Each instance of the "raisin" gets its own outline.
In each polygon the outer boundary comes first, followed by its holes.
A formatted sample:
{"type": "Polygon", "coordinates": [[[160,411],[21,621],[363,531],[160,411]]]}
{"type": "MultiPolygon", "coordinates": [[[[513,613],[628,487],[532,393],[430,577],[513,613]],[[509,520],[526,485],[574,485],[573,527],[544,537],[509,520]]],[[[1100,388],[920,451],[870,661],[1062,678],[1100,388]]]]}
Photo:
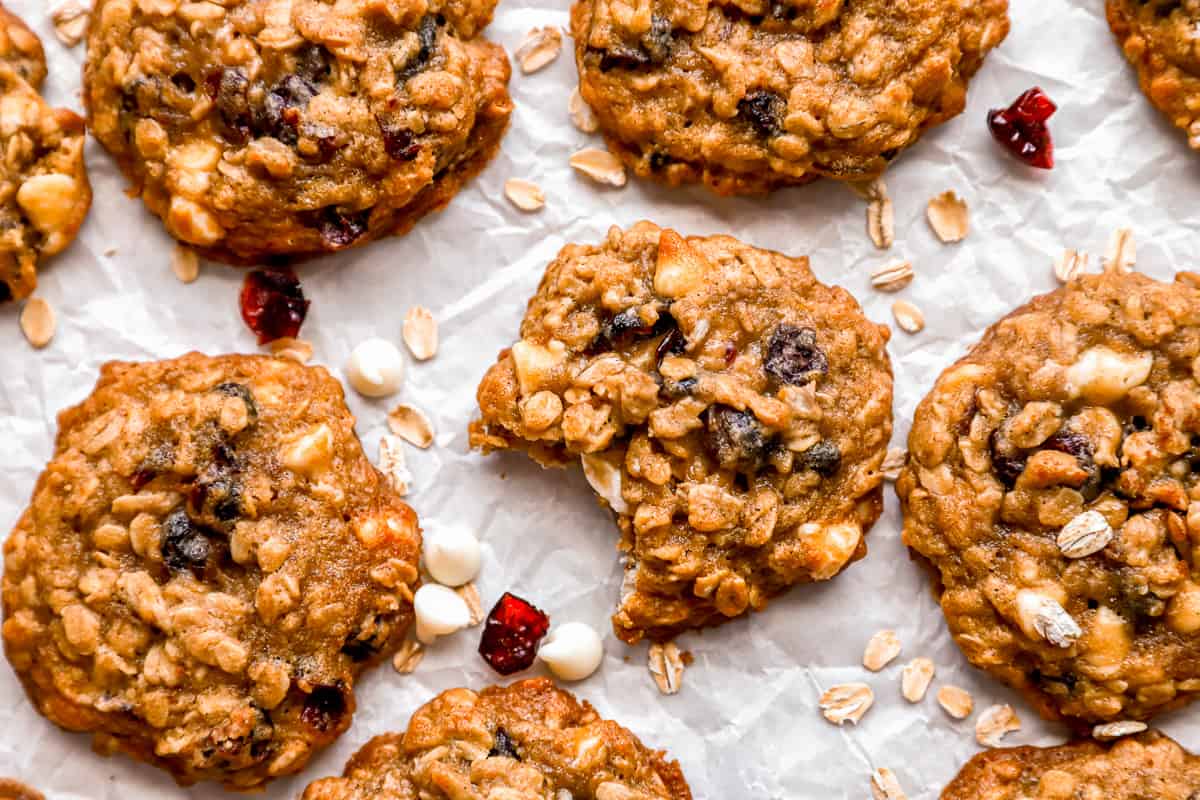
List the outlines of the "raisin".
{"type": "Polygon", "coordinates": [[[648,54],[640,48],[633,48],[617,45],[608,50],[598,51],[601,53],[599,69],[603,72],[608,72],[615,69],[636,70],[650,64],[651,60],[648,54]]]}
{"type": "Polygon", "coordinates": [[[321,731],[326,731],[337,726],[347,711],[347,699],[340,686],[317,685],[305,699],[301,714],[301,720],[311,727],[321,731]]]}
{"type": "Polygon", "coordinates": [[[348,657],[355,663],[360,663],[368,660],[374,656],[378,651],[375,643],[369,640],[356,639],[348,639],[341,648],[341,652],[348,657]]]}
{"type": "Polygon", "coordinates": [[[224,395],[239,398],[247,408],[248,426],[252,426],[258,422],[258,411],[252,390],[244,384],[231,381],[227,381],[215,386],[213,391],[224,395]]]}
{"type": "Polygon", "coordinates": [[[1026,457],[1014,449],[1000,433],[1000,429],[998,427],[991,435],[989,439],[989,446],[993,470],[999,479],[1005,486],[1012,487],[1025,469],[1026,457]]]}
{"type": "Polygon", "coordinates": [[[300,137],[308,140],[316,145],[315,153],[304,152],[304,156],[309,160],[324,164],[331,160],[338,150],[343,138],[339,135],[339,131],[331,126],[322,123],[306,122],[301,125],[299,131],[300,137]]]}
{"type": "Polygon", "coordinates": [[[178,72],[171,76],[170,81],[183,93],[190,94],[195,91],[196,87],[195,81],[185,72],[178,72]]]}
{"type": "Polygon", "coordinates": [[[381,132],[385,150],[388,156],[394,160],[401,161],[412,161],[420,152],[422,146],[414,141],[414,134],[409,130],[398,126],[377,115],[376,120],[381,132]]]}
{"type": "Polygon", "coordinates": [[[755,472],[764,464],[769,448],[769,442],[765,429],[752,413],[720,405],[713,405],[707,413],[707,445],[714,458],[723,469],[755,472]]]}
{"type": "Polygon", "coordinates": [[[327,206],[314,212],[308,212],[304,218],[305,224],[318,230],[327,249],[335,251],[348,247],[367,232],[371,208],[356,212],[343,212],[335,206],[327,206]]]}
{"type": "Polygon", "coordinates": [[[682,398],[690,395],[695,389],[698,384],[697,379],[689,377],[677,382],[672,380],[664,379],[661,388],[663,394],[669,399],[673,400],[682,398]]]}
{"type": "Polygon", "coordinates": [[[407,80],[425,69],[436,53],[438,19],[431,15],[426,15],[419,23],[417,32],[419,43],[419,50],[398,75],[399,81],[407,80]]]}
{"type": "Polygon", "coordinates": [[[8,283],[0,280],[0,303],[8,302],[13,299],[13,293],[11,288],[8,283]]]}
{"type": "Polygon", "coordinates": [[[488,754],[488,758],[499,757],[510,758],[516,760],[520,760],[515,744],[504,728],[497,728],[494,738],[494,743],[488,754]]]}
{"type": "Polygon", "coordinates": [[[211,554],[212,548],[208,538],[200,528],[194,524],[183,509],[176,509],[167,516],[162,525],[163,533],[161,551],[165,564],[174,571],[190,570],[198,574],[203,573],[211,554]]]}
{"type": "Polygon", "coordinates": [[[259,344],[264,344],[282,337],[296,337],[303,323],[310,304],[305,298],[299,280],[290,269],[251,270],[245,277],[240,297],[241,311],[243,319],[249,328],[257,335],[259,344]]]}
{"type": "Polygon", "coordinates": [[[767,91],[759,91],[747,95],[738,102],[738,116],[750,124],[761,137],[770,138],[780,135],[783,130],[782,121],[787,103],[777,94],[767,91]]]}
{"type": "Polygon", "coordinates": [[[659,363],[665,358],[672,355],[677,356],[683,354],[686,350],[687,344],[686,339],[678,328],[671,328],[659,343],[656,349],[656,356],[659,363]]]}
{"type": "Polygon", "coordinates": [[[1084,434],[1064,428],[1059,430],[1043,443],[1043,447],[1074,456],[1079,464],[1089,475],[1079,489],[1085,501],[1090,502],[1098,497],[1101,491],[1102,472],[1094,462],[1094,449],[1092,443],[1084,434]]]}
{"type": "Polygon", "coordinates": [[[1053,141],[1046,122],[1058,108],[1037,86],[1023,93],[1008,108],[990,110],[987,117],[988,126],[992,136],[1016,157],[1036,168],[1049,169],[1054,167],[1053,141]]]}
{"type": "Polygon", "coordinates": [[[534,663],[538,644],[548,631],[550,621],[548,615],[521,598],[506,592],[491,610],[485,623],[478,652],[490,666],[501,675],[510,675],[528,668],[534,663]]]}
{"type": "Polygon", "coordinates": [[[298,75],[289,75],[269,91],[263,104],[257,126],[262,133],[277,139],[287,145],[294,145],[298,139],[298,128],[301,117],[301,112],[319,92],[317,85],[311,81],[298,75]]]}
{"type": "Polygon", "coordinates": [[[654,151],[649,154],[648,163],[652,172],[659,172],[671,163],[671,157],[659,151],[654,151]]]}
{"type": "Polygon", "coordinates": [[[652,64],[662,64],[669,58],[673,38],[671,21],[667,18],[659,15],[653,15],[651,21],[651,28],[642,36],[642,46],[652,64]]]}
{"type": "Polygon", "coordinates": [[[816,332],[810,328],[803,328],[783,322],[776,329],[770,338],[764,363],[764,371],[771,377],[783,383],[801,386],[828,372],[828,361],[824,352],[816,343],[816,332]]]}
{"type": "Polygon", "coordinates": [[[217,109],[221,124],[219,128],[221,135],[234,144],[243,144],[250,138],[252,125],[252,116],[247,96],[249,82],[245,74],[240,68],[229,67],[209,72],[205,81],[207,92],[217,109]]]}
{"type": "Polygon", "coordinates": [[[805,469],[812,470],[825,477],[831,476],[837,472],[841,465],[842,455],[838,445],[828,440],[822,440],[799,455],[800,465],[805,469]]]}
{"type": "Polygon", "coordinates": [[[331,73],[330,53],[323,45],[308,43],[297,52],[295,74],[311,84],[323,82],[331,73]]]}

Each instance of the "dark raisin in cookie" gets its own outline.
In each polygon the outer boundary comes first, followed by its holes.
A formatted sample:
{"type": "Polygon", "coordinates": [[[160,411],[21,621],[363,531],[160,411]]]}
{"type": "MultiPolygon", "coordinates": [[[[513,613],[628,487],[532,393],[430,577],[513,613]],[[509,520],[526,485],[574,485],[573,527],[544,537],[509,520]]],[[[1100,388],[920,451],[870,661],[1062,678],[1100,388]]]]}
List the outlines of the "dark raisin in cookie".
{"type": "Polygon", "coordinates": [[[707,3],[678,0],[577,0],[570,16],[582,97],[592,108],[611,150],[639,175],[674,184],[701,181],[720,194],[758,193],[824,176],[859,182],[879,175],[899,152],[916,141],[924,130],[951,118],[964,109],[968,80],[1008,32],[1007,0],[956,2],[949,0],[713,0],[707,3]]]}
{"type": "Polygon", "coordinates": [[[242,790],[302,769],[312,754],[348,728],[355,707],[354,684],[359,673],[398,645],[410,625],[420,543],[416,517],[363,455],[340,384],[323,370],[272,357],[189,355],[165,362],[107,364],[91,397],[60,414],[56,453],[37,483],[31,502],[5,544],[3,639],[7,656],[37,710],[65,729],[93,733],[99,752],[123,751],[167,770],[182,784],[211,779],[242,790]]]}
{"type": "Polygon", "coordinates": [[[260,261],[270,256],[305,256],[340,250],[384,236],[406,232],[421,216],[442,206],[495,155],[512,109],[506,86],[511,69],[502,48],[475,36],[490,18],[495,0],[380,3],[244,0],[205,5],[168,0],[148,6],[134,0],[99,0],[90,29],[84,95],[92,131],[116,159],[151,211],[162,218],[170,234],[216,259],[236,263],[260,261]]]}
{"type": "Polygon", "coordinates": [[[318,780],[307,787],[301,800],[375,800],[379,798],[421,798],[425,800],[462,800],[469,798],[508,800],[691,800],[691,792],[677,763],[643,745],[634,735],[614,722],[601,719],[594,709],[542,677],[476,692],[465,689],[448,690],[416,711],[405,733],[376,736],[349,760],[342,777],[318,780]]]}
{"type": "Polygon", "coordinates": [[[905,511],[904,542],[933,566],[941,604],[956,642],[972,663],[1024,693],[1046,716],[1065,716],[1085,723],[1147,718],[1195,699],[1200,689],[1200,277],[1183,273],[1170,285],[1137,274],[1089,275],[1027,303],[993,326],[963,359],[943,373],[917,411],[909,440],[909,462],[896,486],[905,511]]]}
{"type": "Polygon", "coordinates": [[[0,62],[8,65],[35,90],[40,89],[47,74],[47,69],[43,47],[40,40],[21,19],[0,4],[0,62]]]}
{"type": "Polygon", "coordinates": [[[580,460],[594,488],[616,514],[627,573],[613,628],[624,641],[668,640],[684,630],[718,624],[765,605],[794,584],[831,578],[866,553],[864,536],[882,511],[881,467],[891,430],[892,377],[886,351],[887,329],[869,322],[848,292],[818,283],[805,260],[758,249],[726,236],[690,239],[643,221],[625,232],[614,228],[600,246],[568,245],[549,266],[521,324],[520,341],[502,352],[477,389],[482,418],[471,426],[471,444],[483,450],[522,449],[545,466],[580,460]]]}

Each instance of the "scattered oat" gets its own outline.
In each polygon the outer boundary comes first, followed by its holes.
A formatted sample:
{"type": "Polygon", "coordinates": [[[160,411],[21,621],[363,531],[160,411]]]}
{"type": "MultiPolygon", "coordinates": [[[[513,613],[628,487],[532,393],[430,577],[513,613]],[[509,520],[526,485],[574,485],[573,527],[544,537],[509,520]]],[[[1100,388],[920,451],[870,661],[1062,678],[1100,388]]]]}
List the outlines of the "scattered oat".
{"type": "Polygon", "coordinates": [[[593,111],[583,99],[578,86],[572,91],[568,104],[568,110],[573,123],[580,131],[587,133],[593,133],[597,131],[599,126],[593,111]]]}
{"type": "Polygon", "coordinates": [[[402,337],[407,347],[415,358],[422,361],[432,358],[437,352],[439,339],[437,323],[432,314],[428,309],[422,306],[414,306],[407,311],[402,327],[402,337]]]}
{"type": "Polygon", "coordinates": [[[935,664],[931,659],[924,657],[918,657],[907,663],[902,669],[901,682],[901,694],[909,703],[918,703],[924,699],[935,673],[935,664]]]}
{"type": "Polygon", "coordinates": [[[1104,549],[1113,538],[1114,532],[1107,520],[1101,513],[1095,510],[1090,510],[1077,515],[1064,526],[1057,535],[1057,544],[1063,555],[1069,558],[1082,558],[1104,549]]]}
{"type": "Polygon", "coordinates": [[[1012,707],[1006,704],[1004,705],[994,705],[984,710],[977,721],[975,731],[977,742],[986,747],[998,747],[1005,734],[1020,730],[1021,726],[1020,721],[1012,707]]]}
{"type": "Polygon", "coordinates": [[[110,258],[116,255],[118,251],[118,249],[114,247],[109,247],[111,248],[107,248],[103,251],[103,255],[110,258]]]}
{"type": "Polygon", "coordinates": [[[943,685],[937,693],[937,700],[946,713],[956,719],[964,719],[970,715],[973,709],[973,699],[969,692],[959,687],[952,685],[943,685]]]}
{"type": "Polygon", "coordinates": [[[390,431],[401,438],[422,449],[428,448],[433,443],[434,435],[432,425],[425,413],[413,406],[401,402],[387,415],[387,423],[390,431]]]}
{"type": "Polygon", "coordinates": [[[524,211],[535,211],[545,206],[545,194],[537,184],[526,180],[513,178],[506,181],[504,187],[505,196],[515,206],[524,211]]]}
{"type": "Polygon", "coordinates": [[[927,206],[926,215],[929,225],[940,240],[944,243],[954,243],[962,241],[969,233],[969,216],[967,204],[952,191],[946,191],[930,200],[927,206]]]}
{"type": "Polygon", "coordinates": [[[458,587],[454,590],[463,600],[467,606],[470,616],[469,626],[473,627],[482,623],[485,617],[483,610],[479,592],[474,582],[472,581],[458,587]]]}
{"type": "Polygon", "coordinates": [[[529,74],[539,71],[557,58],[562,48],[562,32],[558,29],[553,27],[533,28],[515,52],[514,56],[524,74],[529,74]]]}
{"type": "Polygon", "coordinates": [[[871,787],[874,800],[908,800],[894,773],[889,768],[880,767],[872,774],[871,787]]]}
{"type": "Polygon", "coordinates": [[[569,162],[574,169],[599,183],[615,187],[623,187],[627,180],[625,170],[618,158],[608,151],[595,148],[585,148],[571,156],[569,162]]]}
{"type": "Polygon", "coordinates": [[[1137,721],[1118,721],[1110,723],[1096,725],[1092,731],[1092,736],[1096,739],[1102,741],[1110,741],[1146,731],[1148,727],[1146,723],[1137,721]]]}
{"type": "Polygon", "coordinates": [[[1063,283],[1067,283],[1075,279],[1085,272],[1088,265],[1089,257],[1086,252],[1066,248],[1059,257],[1055,259],[1053,267],[1056,278],[1063,283]]]}
{"type": "Polygon", "coordinates": [[[648,656],[648,667],[660,692],[665,695],[674,695],[680,691],[684,669],[684,664],[679,649],[673,641],[665,644],[654,643],[650,645],[648,656]]]}
{"type": "Polygon", "coordinates": [[[833,686],[823,693],[819,700],[819,705],[825,718],[834,724],[841,725],[848,721],[857,724],[873,704],[874,694],[870,687],[863,683],[848,683],[833,686]]]}
{"type": "Polygon", "coordinates": [[[380,441],[379,462],[379,469],[387,478],[391,486],[399,495],[403,496],[407,494],[413,477],[407,467],[402,440],[397,436],[385,435],[380,441]]]}
{"type": "Polygon", "coordinates": [[[281,337],[270,342],[268,346],[271,353],[277,357],[290,359],[303,364],[308,362],[313,354],[313,346],[305,340],[289,337],[281,337]]]}
{"type": "Polygon", "coordinates": [[[86,35],[90,16],[90,9],[75,0],[67,0],[53,8],[50,13],[56,36],[66,47],[72,47],[80,43],[86,35]]]}
{"type": "Polygon", "coordinates": [[[1132,271],[1136,261],[1136,248],[1134,235],[1132,229],[1126,228],[1118,228],[1113,233],[1110,240],[1105,266],[1105,270],[1126,273],[1132,271]]]}
{"type": "Polygon", "coordinates": [[[867,224],[868,234],[878,249],[890,248],[894,240],[894,210],[883,178],[879,177],[867,184],[860,184],[853,188],[868,201],[867,212],[867,224]]]}
{"type": "Polygon", "coordinates": [[[906,300],[896,300],[892,306],[892,313],[898,325],[905,331],[911,334],[917,333],[923,330],[925,326],[924,315],[916,305],[906,300]]]}
{"type": "Polygon", "coordinates": [[[872,636],[865,649],[863,657],[863,664],[869,671],[879,672],[898,656],[902,648],[900,641],[894,630],[881,630],[872,636]]]}
{"type": "Polygon", "coordinates": [[[897,480],[907,461],[907,450],[902,448],[891,447],[887,451],[881,466],[882,473],[885,479],[889,481],[893,481],[897,480]]]}
{"type": "Polygon", "coordinates": [[[170,262],[172,271],[180,282],[187,284],[195,281],[199,274],[199,258],[194,250],[180,243],[176,243],[172,251],[170,262]]]}
{"type": "Polygon", "coordinates": [[[44,298],[34,296],[27,300],[20,314],[19,325],[28,342],[35,348],[40,349],[48,345],[53,338],[56,330],[56,315],[52,307],[44,298]]]}
{"type": "Polygon", "coordinates": [[[895,261],[877,268],[870,273],[872,285],[878,290],[888,292],[898,291],[910,283],[915,275],[910,261],[895,261]]]}
{"type": "Polygon", "coordinates": [[[424,657],[425,651],[421,644],[413,638],[405,642],[398,650],[393,657],[392,663],[395,670],[401,674],[409,674],[413,673],[424,657]]]}

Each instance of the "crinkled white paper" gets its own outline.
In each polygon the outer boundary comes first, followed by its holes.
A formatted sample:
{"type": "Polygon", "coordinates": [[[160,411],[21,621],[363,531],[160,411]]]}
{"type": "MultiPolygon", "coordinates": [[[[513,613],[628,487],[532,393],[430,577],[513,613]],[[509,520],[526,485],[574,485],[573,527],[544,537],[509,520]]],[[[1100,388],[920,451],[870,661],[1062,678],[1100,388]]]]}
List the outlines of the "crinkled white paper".
{"type": "MultiPolygon", "coordinates": [[[[767,199],[720,199],[699,188],[672,190],[634,180],[621,190],[600,188],[568,168],[570,153],[600,141],[574,129],[565,110],[576,72],[568,49],[545,71],[511,80],[517,110],[499,158],[442,213],[422,221],[410,235],[307,264],[300,270],[313,309],[301,335],[314,343],[317,361],[339,372],[353,345],[371,335],[399,341],[403,314],[414,303],[431,307],[441,325],[442,349],[430,363],[410,363],[402,398],[429,411],[439,434],[435,448],[408,452],[416,481],[410,500],[428,531],[444,525],[469,525],[483,540],[485,562],[479,585],[486,607],[507,589],[533,600],[559,621],[585,621],[605,632],[606,660],[597,675],[573,687],[581,697],[680,760],[697,798],[867,798],[873,768],[891,767],[911,798],[931,800],[977,748],[972,728],[981,711],[994,702],[1012,702],[1025,726],[1005,743],[1056,744],[1064,731],[1038,722],[1028,705],[969,667],[952,644],[923,574],[900,545],[896,498],[888,488],[886,514],[869,535],[870,555],[829,584],[798,589],[751,618],[680,640],[696,657],[677,697],[660,697],[645,668],[645,646],[629,649],[612,637],[607,621],[620,586],[613,526],[577,470],[545,473],[519,455],[482,458],[467,451],[465,429],[475,410],[474,387],[499,350],[514,338],[523,308],[546,263],[565,242],[598,242],[609,226],[647,218],[689,234],[730,233],[752,244],[810,256],[818,277],[853,291],[872,319],[890,323],[891,296],[871,290],[868,273],[891,258],[911,259],[918,277],[900,294],[923,308],[928,326],[917,336],[896,331],[890,347],[896,374],[896,443],[903,443],[912,409],[939,373],[1004,312],[1055,285],[1050,262],[1064,246],[1087,250],[1097,264],[1115,227],[1130,226],[1137,233],[1138,269],[1162,278],[1197,265],[1200,156],[1148,105],[1107,29],[1100,0],[1012,0],[1013,31],[971,85],[969,110],[904,153],[886,178],[896,209],[896,245],[878,252],[867,237],[863,201],[832,181],[780,192],[767,199]],[[984,114],[1036,83],[1061,106],[1051,122],[1059,165],[1050,173],[1028,170],[992,143],[984,114]],[[876,703],[857,727],[834,728],[815,708],[823,688],[862,679],[875,689],[876,703]],[[972,232],[961,245],[941,245],[924,222],[925,203],[950,188],[970,204],[972,232]],[[919,654],[934,658],[938,673],[926,701],[912,706],[899,696],[900,665],[919,654]],[[880,674],[866,673],[859,661],[870,635],[884,627],[898,630],[904,652],[880,674]],[[543,211],[521,213],[503,197],[503,182],[512,176],[535,181],[547,192],[543,211]],[[944,682],[964,686],[975,695],[976,713],[964,722],[950,720],[933,697],[944,682]]],[[[181,285],[168,268],[172,242],[125,188],[107,156],[93,142],[88,154],[96,201],[79,241],[42,273],[40,291],[58,310],[59,331],[49,349],[35,353],[20,336],[15,308],[0,309],[0,531],[14,524],[52,447],[56,410],[86,397],[104,360],[167,358],[195,348],[211,353],[257,350],[237,311],[238,270],[206,263],[196,284],[181,285]]],[[[0,771],[36,786],[53,798],[215,798],[225,794],[215,787],[180,789],[163,773],[125,758],[93,755],[86,737],[62,732],[35,714],[6,664],[0,667],[0,771]]],[[[297,777],[274,783],[263,797],[296,797],[309,780],[339,772],[347,757],[375,733],[403,729],[411,712],[442,689],[497,680],[476,654],[477,628],[438,643],[411,677],[383,665],[362,679],[352,729],[297,777]]],[[[40,0],[7,2],[42,34],[52,69],[47,92],[56,103],[77,106],[82,47],[67,51],[55,38],[40,0]]],[[[531,27],[567,23],[567,0],[503,0],[488,33],[513,51],[531,27]]],[[[374,459],[390,400],[369,401],[350,393],[364,445],[374,459]]],[[[1165,728],[1194,749],[1200,747],[1199,707],[1162,720],[1165,728]]]]}

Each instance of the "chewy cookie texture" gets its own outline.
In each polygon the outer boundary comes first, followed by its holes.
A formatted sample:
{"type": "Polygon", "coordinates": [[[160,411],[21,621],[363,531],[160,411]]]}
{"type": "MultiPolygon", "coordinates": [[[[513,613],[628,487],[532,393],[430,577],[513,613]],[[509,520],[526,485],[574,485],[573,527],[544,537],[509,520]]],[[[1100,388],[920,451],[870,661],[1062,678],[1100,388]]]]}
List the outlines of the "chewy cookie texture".
{"type": "Polygon", "coordinates": [[[354,709],[354,683],[360,672],[399,645],[410,624],[420,545],[416,516],[364,457],[338,382],[322,370],[273,357],[189,355],[165,362],[107,364],[93,393],[83,403],[60,414],[55,454],[36,484],[32,500],[4,545],[3,638],[7,656],[37,710],[64,729],[91,732],[100,752],[122,751],[166,769],[182,784],[211,779],[242,790],[302,769],[313,752],[348,728],[354,709]]]}
{"type": "Polygon", "coordinates": [[[963,111],[968,80],[1008,32],[1007,0],[831,0],[825,3],[802,0],[678,1],[578,0],[572,8],[571,22],[581,95],[591,107],[612,151],[639,175],[674,184],[701,181],[720,194],[758,193],[823,177],[864,181],[882,173],[890,161],[928,129],[963,111]]]}
{"type": "Polygon", "coordinates": [[[1148,717],[1191,701],[1200,691],[1200,316],[1200,275],[1180,274],[1174,283],[1160,283],[1142,275],[1109,272],[1080,278],[1054,292],[1036,298],[990,328],[966,357],[944,372],[917,410],[909,441],[909,461],[896,486],[905,510],[904,542],[932,566],[941,604],[956,642],[972,663],[1020,690],[1047,716],[1065,716],[1086,723],[1148,717]]]}
{"type": "Polygon", "coordinates": [[[381,800],[489,798],[493,800],[560,800],[691,800],[691,792],[677,763],[643,745],[634,735],[616,723],[601,719],[590,705],[555,687],[549,679],[539,678],[476,692],[465,689],[448,690],[415,712],[405,733],[376,736],[351,758],[342,777],[317,780],[306,789],[301,800],[381,800]]]}
{"type": "Polygon", "coordinates": [[[794,584],[829,579],[866,553],[864,537],[882,510],[881,465],[891,430],[892,371],[885,351],[887,329],[867,321],[849,293],[818,283],[805,260],[751,247],[726,236],[687,238],[644,221],[625,231],[614,228],[600,246],[568,245],[550,264],[520,326],[520,341],[502,352],[477,389],[482,418],[471,425],[471,444],[481,450],[521,449],[546,467],[581,461],[591,484],[617,518],[626,577],[613,629],[626,642],[670,639],[687,629],[716,625],[764,605],[794,584]]]}
{"type": "Polygon", "coordinates": [[[169,232],[211,258],[240,264],[270,257],[317,255],[407,231],[420,216],[442,207],[496,152],[512,108],[506,87],[511,69],[503,49],[477,36],[494,11],[491,0],[451,2],[345,0],[341,2],[244,0],[209,5],[163,0],[99,0],[92,16],[83,91],[92,132],[114,156],[151,211],[162,218],[169,232]]]}

